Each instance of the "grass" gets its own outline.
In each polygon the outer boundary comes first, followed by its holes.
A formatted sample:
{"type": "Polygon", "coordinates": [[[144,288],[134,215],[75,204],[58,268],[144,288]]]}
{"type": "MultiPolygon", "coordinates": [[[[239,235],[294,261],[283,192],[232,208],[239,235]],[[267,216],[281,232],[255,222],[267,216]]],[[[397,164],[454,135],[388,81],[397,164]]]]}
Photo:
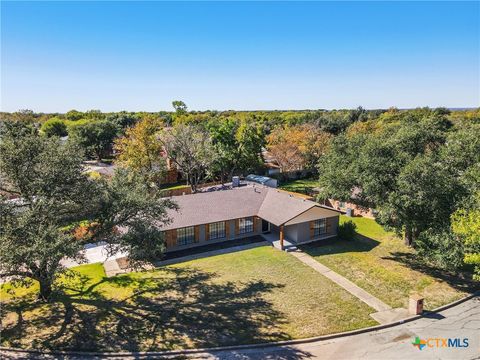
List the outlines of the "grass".
{"type": "Polygon", "coordinates": [[[409,294],[417,293],[425,297],[425,309],[433,309],[463,297],[478,288],[478,282],[476,285],[470,281],[471,274],[445,272],[430,267],[419,261],[414,255],[414,250],[404,245],[402,240],[397,237],[392,233],[387,232],[373,220],[359,217],[351,218],[341,215],[341,222],[352,220],[357,226],[357,231],[359,235],[355,241],[347,241],[339,240],[329,244],[321,246],[317,245],[307,246],[304,250],[320,262],[347,278],[386,303],[393,307],[407,307],[409,294]]]}
{"type": "Polygon", "coordinates": [[[307,194],[311,193],[314,188],[319,186],[318,185],[318,179],[313,178],[309,179],[303,179],[293,180],[280,184],[280,188],[287,191],[296,192],[300,193],[307,194]]]}
{"type": "Polygon", "coordinates": [[[350,330],[377,324],[369,315],[373,310],[347,292],[288,254],[265,246],[240,252],[215,256],[160,268],[153,271],[133,273],[107,278],[100,263],[76,267],[79,276],[59,280],[68,288],[62,293],[58,293],[51,304],[40,304],[34,301],[35,287],[16,289],[4,284],[0,294],[4,303],[2,310],[2,345],[29,348],[144,351],[217,346],[252,343],[299,338],[350,330]]]}

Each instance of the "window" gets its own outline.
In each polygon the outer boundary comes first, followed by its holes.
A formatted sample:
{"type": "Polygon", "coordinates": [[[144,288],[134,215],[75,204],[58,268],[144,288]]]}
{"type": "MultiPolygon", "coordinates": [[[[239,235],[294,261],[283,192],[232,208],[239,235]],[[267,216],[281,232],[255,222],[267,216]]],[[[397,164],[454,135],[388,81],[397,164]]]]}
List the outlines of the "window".
{"type": "Polygon", "coordinates": [[[210,240],[225,238],[226,234],[225,227],[225,222],[215,222],[217,223],[213,223],[209,224],[209,239],[212,239],[210,240]]]}
{"type": "Polygon", "coordinates": [[[177,245],[185,245],[193,243],[195,240],[195,233],[193,225],[192,227],[188,227],[177,229],[177,245]]]}
{"type": "Polygon", "coordinates": [[[314,236],[318,236],[326,233],[326,219],[319,219],[314,221],[314,236]]]}
{"type": "Polygon", "coordinates": [[[242,234],[253,232],[253,217],[246,217],[248,218],[243,218],[239,219],[239,233],[242,234]]]}

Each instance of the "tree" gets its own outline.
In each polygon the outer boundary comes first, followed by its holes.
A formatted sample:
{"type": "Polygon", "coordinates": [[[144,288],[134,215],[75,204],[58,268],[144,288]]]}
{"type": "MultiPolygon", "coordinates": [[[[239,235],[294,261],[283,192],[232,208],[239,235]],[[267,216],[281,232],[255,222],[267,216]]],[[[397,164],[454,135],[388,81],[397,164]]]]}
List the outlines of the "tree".
{"type": "Polygon", "coordinates": [[[83,121],[78,121],[70,125],[68,130],[69,132],[69,139],[75,142],[83,148],[87,155],[94,157],[98,160],[100,160],[109,154],[112,148],[113,142],[117,135],[118,129],[114,124],[106,120],[101,120],[97,121],[93,120],[87,120],[83,121]]]}
{"type": "Polygon", "coordinates": [[[167,155],[176,165],[179,171],[184,175],[191,187],[193,193],[197,192],[198,185],[207,178],[211,176],[211,170],[212,166],[215,162],[215,154],[211,138],[206,132],[198,129],[191,125],[177,125],[176,127],[163,130],[160,134],[159,139],[167,153],[167,155]]]}
{"type": "Polygon", "coordinates": [[[332,135],[323,132],[313,125],[305,124],[304,125],[294,126],[277,127],[273,131],[267,138],[267,149],[277,161],[283,172],[308,169],[309,170],[314,170],[321,155],[323,155],[328,147],[332,135]]]}
{"type": "Polygon", "coordinates": [[[65,118],[68,120],[73,121],[77,121],[85,117],[84,113],[80,112],[76,110],[70,110],[65,114],[65,118]]]}
{"type": "Polygon", "coordinates": [[[130,172],[124,169],[118,169],[111,181],[100,179],[101,187],[100,206],[94,219],[94,229],[92,239],[96,241],[103,241],[107,243],[107,250],[112,254],[118,252],[127,253],[130,265],[137,268],[142,266],[146,263],[160,259],[165,248],[164,238],[161,227],[169,222],[168,209],[177,209],[176,204],[167,198],[163,198],[161,192],[148,186],[138,174],[130,172]]]}
{"type": "Polygon", "coordinates": [[[412,245],[421,232],[433,226],[448,224],[449,216],[454,209],[455,203],[462,195],[463,190],[455,176],[446,169],[441,159],[433,156],[445,143],[445,123],[442,118],[432,118],[430,112],[421,110],[385,125],[373,133],[350,133],[345,137],[339,137],[333,144],[330,151],[320,162],[320,186],[323,190],[323,197],[332,197],[342,200],[352,200],[352,191],[356,190],[355,202],[362,206],[375,208],[378,212],[377,220],[386,226],[405,234],[406,243],[412,245]]]}
{"type": "Polygon", "coordinates": [[[458,209],[452,216],[452,229],[455,235],[462,240],[465,246],[465,255],[464,260],[466,264],[474,265],[474,279],[480,281],[480,190],[473,197],[473,203],[466,208],[458,209]]]}
{"type": "Polygon", "coordinates": [[[152,192],[137,176],[121,171],[113,177],[112,182],[91,180],[82,168],[82,152],[75,143],[62,144],[58,138],[41,137],[28,130],[21,133],[7,130],[2,136],[0,144],[1,188],[3,192],[16,195],[17,199],[9,200],[4,197],[0,198],[0,214],[2,218],[0,225],[0,276],[19,281],[36,280],[40,286],[39,297],[43,300],[50,300],[55,279],[67,270],[61,264],[61,260],[67,257],[81,261],[84,243],[92,241],[106,240],[110,248],[130,251],[129,258],[134,262],[141,262],[161,254],[163,239],[159,229],[167,221],[166,210],[175,206],[169,201],[160,199],[158,193],[152,192]],[[86,224],[88,236],[76,236],[82,232],[75,231],[82,224],[86,224]]]}
{"type": "Polygon", "coordinates": [[[251,121],[241,120],[234,118],[228,118],[226,119],[216,119],[209,121],[207,128],[212,139],[216,155],[216,160],[214,164],[214,172],[219,175],[222,183],[237,173],[251,172],[262,164],[261,153],[264,140],[263,127],[251,121]]]}
{"type": "Polygon", "coordinates": [[[172,102],[172,106],[173,106],[175,110],[178,115],[182,115],[186,113],[187,111],[187,105],[182,101],[177,100],[172,102]]]}
{"type": "Polygon", "coordinates": [[[116,113],[110,114],[106,116],[106,120],[111,122],[123,133],[127,128],[131,127],[136,124],[139,120],[139,118],[136,114],[123,111],[116,113]]]}
{"type": "Polygon", "coordinates": [[[40,296],[44,301],[51,296],[53,280],[63,270],[59,261],[65,257],[81,260],[82,243],[75,241],[70,231],[63,229],[69,225],[86,218],[91,207],[90,197],[93,191],[91,183],[83,172],[81,165],[81,149],[71,144],[61,145],[58,138],[40,137],[36,134],[18,136],[8,133],[2,137],[0,145],[0,164],[2,171],[1,187],[3,191],[17,196],[17,200],[8,200],[3,197],[0,201],[0,211],[2,219],[0,226],[0,275],[16,278],[28,278],[39,281],[40,287],[40,296]]]}
{"type": "Polygon", "coordinates": [[[162,143],[158,139],[158,132],[162,129],[163,125],[160,120],[147,118],[140,121],[134,126],[127,129],[125,135],[115,140],[114,148],[118,153],[116,163],[123,167],[129,168],[142,176],[148,184],[153,183],[159,185],[166,172],[166,158],[162,143]]]}
{"type": "Polygon", "coordinates": [[[54,136],[62,137],[68,135],[67,128],[67,127],[64,121],[58,118],[55,118],[55,117],[48,120],[44,123],[42,125],[40,129],[42,133],[49,137],[54,136]]]}
{"type": "Polygon", "coordinates": [[[442,229],[449,224],[450,215],[454,212],[456,203],[463,194],[463,190],[457,180],[446,167],[433,156],[418,156],[403,168],[396,181],[396,190],[390,193],[380,209],[379,221],[398,229],[404,229],[405,235],[405,241],[407,245],[412,245],[422,232],[430,228],[442,229]]]}

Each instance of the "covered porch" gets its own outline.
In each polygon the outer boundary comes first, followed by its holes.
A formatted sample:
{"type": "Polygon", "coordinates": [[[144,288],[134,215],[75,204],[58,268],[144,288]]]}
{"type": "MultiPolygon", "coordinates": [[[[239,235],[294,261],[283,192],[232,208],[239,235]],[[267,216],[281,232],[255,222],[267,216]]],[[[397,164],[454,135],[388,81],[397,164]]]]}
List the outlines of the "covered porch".
{"type": "MultiPolygon", "coordinates": [[[[323,233],[315,234],[313,230],[313,226],[312,221],[298,222],[276,226],[270,223],[269,222],[268,231],[261,234],[264,239],[270,243],[276,248],[281,250],[290,251],[296,250],[296,246],[327,239],[337,236],[338,216],[322,219],[325,221],[325,230],[323,233]]],[[[315,219],[318,220],[323,220],[321,219],[315,219]]]]}

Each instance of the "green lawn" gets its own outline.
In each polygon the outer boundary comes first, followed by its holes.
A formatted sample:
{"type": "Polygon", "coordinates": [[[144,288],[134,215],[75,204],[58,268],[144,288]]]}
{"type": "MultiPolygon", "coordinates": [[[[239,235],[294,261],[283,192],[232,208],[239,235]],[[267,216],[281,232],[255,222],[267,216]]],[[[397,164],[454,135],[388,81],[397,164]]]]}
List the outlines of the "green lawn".
{"type": "Polygon", "coordinates": [[[288,191],[301,193],[305,194],[309,194],[316,187],[318,187],[318,179],[313,178],[311,179],[304,179],[294,180],[282,183],[280,186],[281,189],[288,191]]]}
{"type": "Polygon", "coordinates": [[[74,279],[62,279],[69,289],[63,295],[57,295],[54,302],[48,305],[42,305],[32,301],[35,288],[16,290],[14,295],[8,285],[4,285],[0,294],[4,303],[2,309],[2,345],[34,348],[97,350],[154,350],[216,346],[262,342],[307,337],[355,329],[377,324],[369,316],[374,310],[290,255],[266,246],[240,252],[216,256],[170,266],[155,270],[106,278],[100,264],[85,265],[77,268],[80,274],[74,279]]]}
{"type": "Polygon", "coordinates": [[[341,215],[341,222],[351,220],[357,224],[358,239],[353,241],[338,240],[328,245],[318,246],[307,246],[304,250],[320,262],[347,278],[393,307],[407,307],[409,294],[418,293],[424,296],[426,309],[432,309],[463,297],[479,285],[468,280],[472,274],[456,274],[435,270],[418,261],[414,256],[414,251],[403,244],[402,240],[392,234],[387,232],[373,220],[359,217],[351,218],[341,215]]]}

